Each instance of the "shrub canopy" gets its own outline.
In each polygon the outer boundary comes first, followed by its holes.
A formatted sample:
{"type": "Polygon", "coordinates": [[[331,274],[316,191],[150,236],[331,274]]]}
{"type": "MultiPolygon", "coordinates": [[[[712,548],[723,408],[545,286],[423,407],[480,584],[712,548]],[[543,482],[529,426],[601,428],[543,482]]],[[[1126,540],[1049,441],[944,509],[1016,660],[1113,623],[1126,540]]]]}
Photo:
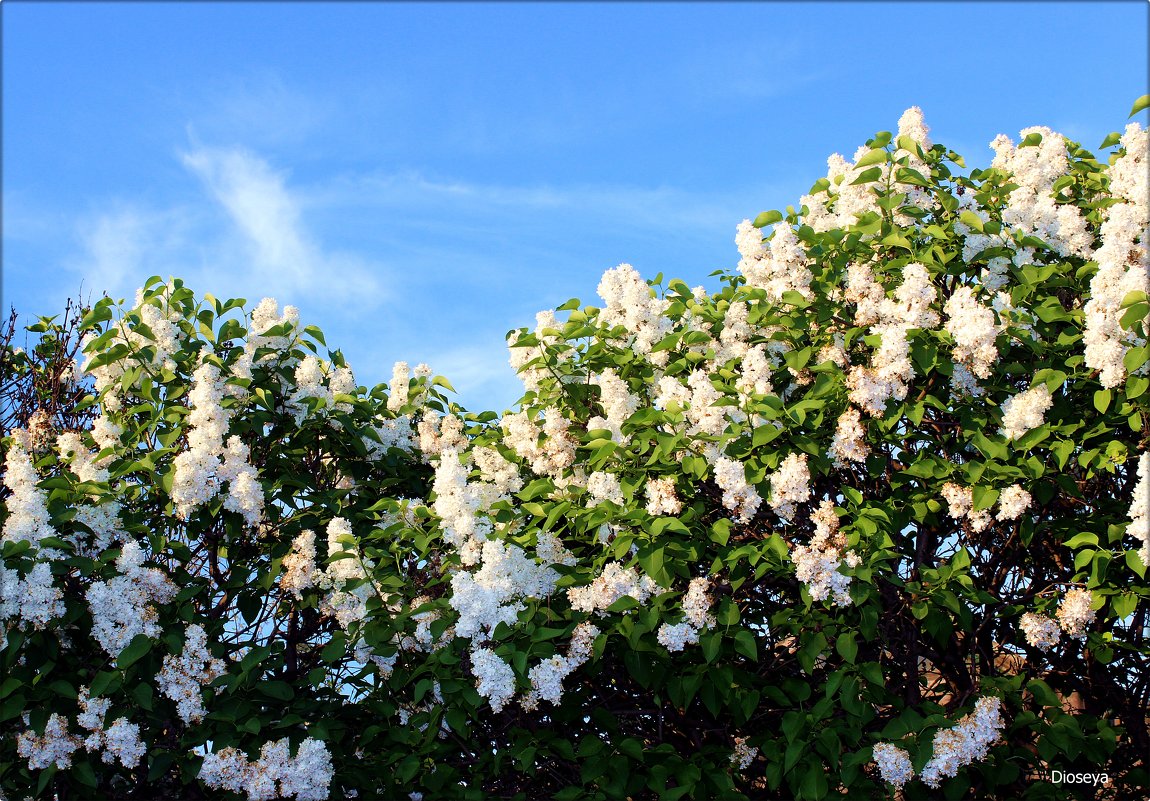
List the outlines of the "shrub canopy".
{"type": "Polygon", "coordinates": [[[738,265],[713,293],[618,266],[602,277],[599,307],[571,300],[508,338],[526,392],[514,413],[468,413],[446,397],[451,385],[424,366],[396,365],[391,383],[368,389],[293,308],[196,295],[178,279],[151,278],[130,306],[104,298],[82,313],[39,320],[28,352],[16,348],[11,324],[2,342],[4,492],[0,778],[5,795],[74,797],[407,798],[758,798],[1093,797],[1095,787],[1051,784],[1050,771],[1103,773],[1125,798],[1146,790],[1150,520],[1147,133],[1135,124],[1105,140],[1101,158],[1047,128],[1024,129],[1018,144],[999,136],[991,168],[967,172],[959,155],[933,142],[917,108],[877,135],[848,160],[838,156],[799,204],[737,227],[738,265]]]}

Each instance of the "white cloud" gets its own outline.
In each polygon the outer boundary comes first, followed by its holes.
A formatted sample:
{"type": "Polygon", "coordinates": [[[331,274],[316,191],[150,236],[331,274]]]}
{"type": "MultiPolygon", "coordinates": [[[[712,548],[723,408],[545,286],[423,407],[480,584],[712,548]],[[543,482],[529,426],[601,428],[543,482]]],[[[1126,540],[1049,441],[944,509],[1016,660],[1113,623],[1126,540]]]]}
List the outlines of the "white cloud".
{"type": "Polygon", "coordinates": [[[377,303],[381,299],[382,287],[374,272],[362,259],[347,253],[325,253],[314,240],[301,220],[299,199],[287,188],[284,175],[273,170],[268,163],[250,151],[240,148],[215,148],[199,147],[181,156],[184,165],[200,179],[241,236],[248,258],[247,273],[262,286],[278,287],[283,294],[296,297],[306,295],[358,305],[377,303]]]}
{"type": "Polygon", "coordinates": [[[324,247],[307,226],[299,193],[288,186],[285,175],[276,171],[263,159],[247,149],[198,147],[180,156],[183,164],[206,192],[165,208],[150,207],[137,203],[112,202],[109,209],[81,220],[76,227],[81,251],[64,260],[91,290],[129,298],[149,275],[179,276],[198,292],[208,291],[219,296],[240,296],[255,300],[267,296],[298,305],[305,302],[311,308],[334,306],[354,314],[376,309],[391,297],[385,285],[387,269],[354,253],[324,247]]]}

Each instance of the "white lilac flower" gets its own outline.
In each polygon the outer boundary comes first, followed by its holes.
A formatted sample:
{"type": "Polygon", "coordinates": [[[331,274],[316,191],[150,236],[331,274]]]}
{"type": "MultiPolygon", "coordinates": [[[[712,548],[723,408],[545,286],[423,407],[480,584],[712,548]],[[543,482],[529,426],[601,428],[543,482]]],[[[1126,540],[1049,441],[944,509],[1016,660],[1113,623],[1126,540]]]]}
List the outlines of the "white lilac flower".
{"type": "Polygon", "coordinates": [[[977,700],[973,713],[962,718],[954,727],[937,731],[933,740],[932,757],[922,770],[921,779],[927,786],[937,789],[941,784],[942,779],[955,776],[959,768],[985,759],[989,752],[989,747],[998,739],[1005,724],[1001,715],[1001,701],[996,697],[984,697],[977,700]]]}
{"type": "Polygon", "coordinates": [[[493,651],[487,648],[476,648],[471,651],[471,668],[476,680],[476,688],[480,695],[487,698],[492,710],[499,713],[515,694],[515,678],[513,669],[493,651]]]}
{"type": "Polygon", "coordinates": [[[1057,611],[1057,618],[1062,629],[1072,638],[1081,640],[1086,638],[1086,630],[1093,621],[1097,613],[1092,609],[1093,596],[1089,590],[1075,588],[1066,593],[1057,611]]]}
{"type": "Polygon", "coordinates": [[[1023,632],[1028,643],[1032,646],[1044,651],[1048,650],[1059,642],[1061,633],[1057,622],[1046,616],[1033,613],[1024,613],[1019,622],[1019,627],[1023,632]]]}
{"type": "Polygon", "coordinates": [[[17,753],[28,760],[28,767],[32,770],[41,770],[54,764],[57,769],[66,770],[71,766],[72,754],[83,744],[79,738],[69,733],[67,719],[54,712],[48,719],[43,736],[31,731],[21,732],[17,738],[17,753]]]}
{"type": "Polygon", "coordinates": [[[835,605],[844,606],[854,603],[849,594],[850,577],[839,570],[845,562],[852,567],[857,566],[859,558],[854,552],[845,550],[846,541],[839,531],[839,524],[833,501],[828,499],[823,501],[812,517],[816,530],[809,545],[796,545],[791,553],[791,558],[796,567],[796,577],[805,585],[814,601],[823,601],[829,598],[835,605]]]}
{"type": "Polygon", "coordinates": [[[999,505],[999,510],[995,518],[1000,521],[1014,520],[1019,518],[1030,506],[1032,502],[1032,496],[1017,483],[1001,491],[998,501],[999,505]]]}
{"type": "Polygon", "coordinates": [[[861,415],[858,409],[854,407],[848,407],[838,419],[830,453],[837,468],[844,466],[849,462],[864,462],[869,454],[869,448],[865,441],[866,430],[862,423],[861,415]]]}
{"type": "Polygon", "coordinates": [[[283,571],[279,582],[282,589],[293,594],[298,599],[302,599],[303,590],[314,587],[317,570],[316,564],[315,533],[310,530],[305,530],[295,538],[289,552],[282,561],[283,571]]]}
{"type": "Polygon", "coordinates": [[[1142,545],[1138,553],[1144,565],[1150,567],[1150,452],[1144,452],[1139,458],[1137,471],[1138,481],[1134,489],[1131,504],[1127,513],[1130,522],[1128,526],[1128,533],[1141,540],[1142,545]]]}
{"type": "Polygon", "coordinates": [[[657,585],[649,576],[641,575],[636,568],[626,568],[617,562],[607,562],[600,575],[587,586],[569,588],[567,592],[568,599],[573,609],[586,612],[598,612],[601,616],[604,610],[621,598],[628,596],[643,604],[657,590],[657,585]]]}
{"type": "Polygon", "coordinates": [[[899,789],[914,777],[914,772],[911,760],[907,751],[889,743],[879,743],[874,746],[873,751],[874,760],[878,767],[883,780],[899,789]]]}
{"type": "Polygon", "coordinates": [[[716,483],[723,492],[722,502],[725,508],[731,511],[736,520],[743,523],[751,522],[763,500],[756,489],[746,479],[745,467],[742,463],[725,456],[720,456],[714,462],[714,478],[716,483]]]}
{"type": "Polygon", "coordinates": [[[325,801],[330,795],[329,787],[334,774],[330,755],[324,742],[308,737],[298,746],[296,757],[291,757],[288,738],[265,743],[257,760],[249,761],[243,752],[231,747],[205,755],[198,777],[209,788],[245,794],[249,801],[267,801],[278,798],[293,798],[299,801],[325,801]]]}
{"type": "Polygon", "coordinates": [[[1001,433],[1006,439],[1018,439],[1031,430],[1043,424],[1045,412],[1051,408],[1053,402],[1051,394],[1045,384],[1041,384],[1007,399],[1002,406],[1003,415],[1001,433]]]}
{"type": "Polygon", "coordinates": [[[734,749],[730,757],[730,762],[734,769],[739,771],[744,770],[751,765],[760,750],[756,747],[750,746],[746,743],[749,738],[737,736],[734,739],[734,749]]]}
{"type": "Polygon", "coordinates": [[[779,466],[778,470],[771,474],[770,479],[771,492],[770,505],[781,517],[788,519],[793,517],[795,504],[802,503],[810,499],[810,475],[806,454],[792,454],[787,456],[779,466]]]}
{"type": "Polygon", "coordinates": [[[955,340],[953,355],[955,362],[961,365],[978,378],[989,378],[999,356],[995,340],[1000,330],[992,310],[978,301],[972,288],[968,286],[959,286],[947,302],[944,310],[947,316],[945,329],[955,340]]]}
{"type": "Polygon", "coordinates": [[[164,659],[163,667],[156,677],[156,685],[162,694],[176,703],[179,716],[185,723],[192,724],[200,722],[207,713],[201,694],[201,688],[225,673],[225,663],[211,654],[207,647],[207,637],[202,627],[193,623],[186,628],[185,643],[180,655],[167,655],[164,659]]]}

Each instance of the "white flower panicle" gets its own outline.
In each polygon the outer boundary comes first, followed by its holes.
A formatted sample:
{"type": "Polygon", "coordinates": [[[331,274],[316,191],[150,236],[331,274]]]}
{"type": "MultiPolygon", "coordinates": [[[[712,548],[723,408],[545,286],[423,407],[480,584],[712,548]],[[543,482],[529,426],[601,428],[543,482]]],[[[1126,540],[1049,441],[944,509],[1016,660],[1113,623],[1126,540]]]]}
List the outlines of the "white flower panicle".
{"type": "Polygon", "coordinates": [[[140,729],[138,724],[134,724],[122,717],[115,721],[103,734],[103,746],[104,752],[101,759],[106,763],[111,764],[117,760],[126,768],[134,768],[142,761],[148,748],[140,738],[140,729]]]}
{"type": "Polygon", "coordinates": [[[900,788],[914,777],[914,772],[909,752],[890,743],[877,743],[873,749],[873,756],[883,781],[892,784],[896,789],[900,788]]]}
{"type": "Polygon", "coordinates": [[[68,732],[68,719],[54,712],[48,719],[43,736],[31,731],[21,732],[17,738],[17,753],[28,761],[28,767],[32,770],[40,770],[53,765],[60,770],[65,770],[71,767],[72,754],[82,746],[82,740],[68,732]]]}
{"type": "Polygon", "coordinates": [[[671,652],[682,651],[687,644],[697,644],[701,630],[709,628],[715,624],[715,618],[709,611],[713,601],[708,594],[709,580],[703,577],[697,577],[691,581],[683,598],[682,607],[686,620],[677,624],[662,623],[656,637],[659,642],[671,652]]]}
{"type": "Polygon", "coordinates": [[[795,291],[806,297],[810,296],[811,273],[807,265],[807,255],[793,228],[783,221],[775,225],[769,243],[762,241],[761,235],[754,231],[750,221],[745,220],[738,226],[735,240],[742,258],[736,269],[745,276],[750,287],[766,290],[769,298],[778,302],[786,291],[795,291]]]}
{"type": "Polygon", "coordinates": [[[472,573],[461,569],[452,576],[450,605],[459,615],[456,625],[456,635],[467,638],[490,637],[500,622],[514,626],[518,613],[523,609],[522,598],[545,598],[552,593],[559,575],[547,564],[542,565],[532,559],[517,545],[499,540],[487,540],[482,544],[480,569],[472,573]]]}
{"type": "Polygon", "coordinates": [[[574,464],[578,442],[569,434],[569,423],[558,408],[552,407],[545,410],[542,428],[524,412],[504,415],[500,422],[504,433],[504,444],[529,463],[531,470],[537,475],[550,477],[563,484],[563,472],[574,464]],[[544,440],[540,444],[540,435],[544,440]]]}
{"type": "MultiPolygon", "coordinates": [[[[30,455],[20,444],[14,444],[9,450],[6,458],[3,480],[4,486],[12,492],[5,502],[7,510],[7,518],[4,523],[2,541],[15,543],[26,540],[35,548],[39,548],[40,541],[45,538],[59,536],[51,525],[47,505],[47,492],[37,486],[39,478],[30,455]]],[[[54,549],[45,549],[42,556],[49,559],[61,558],[63,554],[54,549]]]]}
{"type": "Polygon", "coordinates": [[[334,774],[329,751],[323,741],[308,737],[300,743],[295,757],[291,757],[289,738],[263,744],[258,760],[250,762],[242,751],[231,747],[205,755],[198,777],[209,788],[246,794],[248,801],[269,801],[280,798],[302,801],[325,801],[330,795],[329,787],[334,774]]]}
{"type": "Polygon", "coordinates": [[[590,419],[587,426],[588,430],[602,429],[611,430],[613,440],[623,445],[629,444],[630,438],[622,435],[621,428],[624,422],[638,409],[639,401],[629,390],[626,382],[620,378],[614,368],[609,368],[592,377],[592,382],[600,388],[600,403],[605,413],[605,417],[595,416],[590,419]]]}
{"type": "Polygon", "coordinates": [[[511,666],[489,648],[479,647],[471,650],[471,668],[476,680],[476,688],[479,694],[487,699],[493,711],[499,713],[515,694],[515,676],[511,666]]]}
{"type": "Polygon", "coordinates": [[[156,605],[168,604],[177,595],[177,589],[173,582],[157,568],[144,568],[145,552],[135,540],[129,540],[123,544],[121,554],[116,563],[117,568],[121,574],[105,582],[94,583],[87,591],[86,596],[93,622],[92,635],[109,656],[115,657],[139,634],[154,638],[161,634],[156,605]]]}
{"type": "Polygon", "coordinates": [[[223,661],[211,655],[207,647],[207,637],[203,627],[193,623],[185,630],[185,644],[180,655],[165,655],[163,667],[156,677],[156,685],[162,694],[176,703],[179,716],[185,723],[194,724],[203,720],[207,713],[203,703],[201,688],[225,673],[226,667],[223,661]]]}
{"type": "Polygon", "coordinates": [[[66,611],[61,590],[54,586],[50,566],[47,562],[38,562],[24,578],[20,577],[18,571],[0,567],[0,619],[18,618],[38,630],[46,628],[53,620],[63,617],[66,611]]]}
{"type": "Polygon", "coordinates": [[[453,448],[442,451],[435,469],[433,488],[436,498],[432,508],[442,522],[445,537],[456,549],[463,550],[473,540],[477,545],[484,542],[492,530],[491,522],[479,516],[485,499],[481,488],[469,483],[467,470],[458,451],[453,448]]]}
{"type": "Polygon", "coordinates": [[[956,362],[964,367],[975,377],[985,379],[990,377],[994,365],[999,357],[995,340],[1000,330],[992,310],[978,301],[972,288],[968,286],[959,286],[947,302],[944,310],[947,316],[945,330],[956,340],[952,354],[956,362]]]}
{"type": "Polygon", "coordinates": [[[1048,650],[1059,642],[1061,634],[1058,623],[1047,616],[1029,612],[1023,614],[1019,622],[1019,627],[1024,634],[1028,644],[1043,651],[1048,650]]]}
{"type": "Polygon", "coordinates": [[[560,702],[563,692],[562,681],[589,659],[592,653],[593,642],[601,631],[589,621],[584,621],[575,627],[566,655],[557,655],[542,661],[531,669],[528,674],[532,687],[521,700],[522,707],[527,710],[535,710],[540,700],[545,700],[557,706],[560,702]]]}
{"type": "Polygon", "coordinates": [[[753,485],[748,483],[744,465],[740,462],[725,456],[719,456],[714,463],[714,478],[716,483],[723,492],[722,502],[725,508],[731,511],[736,520],[742,523],[749,523],[754,517],[763,500],[753,485]]]}
{"type": "Polygon", "coordinates": [[[604,502],[610,502],[620,506],[626,504],[618,476],[613,474],[600,471],[595,471],[587,478],[587,490],[591,498],[588,505],[592,507],[604,502]]]}
{"type": "Polygon", "coordinates": [[[389,384],[389,395],[386,407],[391,411],[397,412],[407,405],[409,398],[410,369],[408,363],[404,361],[396,361],[393,367],[392,379],[389,384]]]}
{"type": "Polygon", "coordinates": [[[1031,506],[1032,496],[1017,483],[1001,491],[998,501],[999,505],[999,510],[995,517],[1000,521],[1017,520],[1031,506]]]}
{"type": "Polygon", "coordinates": [[[1012,183],[1017,186],[1010,194],[1001,219],[1008,231],[1038,238],[1063,257],[1074,255],[1085,259],[1091,257],[1093,238],[1081,213],[1075,203],[1056,203],[1053,186],[1055,181],[1068,173],[1070,168],[1066,138],[1048,128],[1037,126],[1023,129],[1020,133],[1024,140],[1034,134],[1042,138],[1037,145],[1015,147],[1009,138],[1000,135],[990,144],[996,153],[991,166],[1009,173],[1012,183]]]}
{"type": "Polygon", "coordinates": [[[746,741],[750,738],[737,736],[734,739],[734,748],[730,758],[730,762],[734,770],[739,771],[744,770],[752,764],[759,752],[758,747],[749,746],[746,741]]]}
{"type": "Polygon", "coordinates": [[[939,730],[934,737],[932,758],[924,767],[920,778],[927,786],[937,789],[944,778],[955,776],[959,768],[985,759],[989,752],[989,747],[1000,737],[1004,724],[1001,714],[1001,701],[996,697],[983,697],[977,701],[973,712],[963,718],[952,728],[939,730]]]}
{"type": "Polygon", "coordinates": [[[1138,553],[1144,565],[1150,567],[1150,452],[1144,452],[1139,458],[1137,471],[1138,481],[1134,489],[1131,503],[1127,515],[1130,521],[1128,525],[1128,533],[1141,540],[1142,545],[1138,553]]]}
{"type": "Polygon", "coordinates": [[[808,545],[796,545],[791,553],[791,558],[796,567],[796,577],[805,585],[814,601],[823,601],[829,598],[834,605],[845,606],[853,603],[849,593],[851,578],[840,570],[844,563],[853,569],[861,562],[855,551],[846,550],[846,539],[839,531],[839,523],[832,499],[825,499],[811,517],[815,525],[815,534],[808,545]]]}
{"type": "Polygon", "coordinates": [[[671,516],[678,515],[682,509],[682,504],[677,496],[674,477],[664,477],[648,479],[644,488],[647,499],[646,510],[651,516],[659,516],[664,515],[671,516]]]}
{"type": "Polygon", "coordinates": [[[1071,590],[1066,593],[1056,613],[1061,627],[1071,638],[1082,640],[1086,638],[1087,629],[1094,620],[1097,613],[1092,609],[1093,597],[1091,591],[1077,588],[1071,590]]]}
{"type": "Polygon", "coordinates": [[[232,435],[228,440],[226,449],[222,454],[222,462],[216,474],[220,480],[228,482],[228,495],[224,501],[224,508],[242,515],[250,528],[255,528],[263,520],[264,504],[263,488],[258,478],[256,470],[250,463],[250,452],[248,446],[241,441],[239,437],[232,435]]]}
{"type": "Polygon", "coordinates": [[[1053,402],[1051,394],[1045,384],[1041,384],[1007,399],[1002,406],[1003,415],[1001,433],[1006,439],[1018,439],[1030,430],[1043,424],[1045,412],[1051,408],[1053,402]]]}
{"type": "Polygon", "coordinates": [[[313,530],[306,530],[294,539],[288,555],[284,557],[282,564],[284,570],[279,582],[282,589],[293,594],[298,599],[302,599],[303,590],[314,587],[317,572],[316,563],[315,534],[313,530]]]}
{"type": "Polygon", "coordinates": [[[807,454],[792,454],[787,456],[779,466],[778,470],[771,474],[770,479],[771,494],[770,505],[780,517],[791,519],[795,512],[795,504],[806,502],[810,497],[810,477],[807,454]]]}
{"type": "MultiPolygon", "coordinates": [[[[1149,134],[1136,123],[1131,123],[1120,140],[1126,153],[1110,167],[1110,190],[1113,197],[1122,201],[1104,209],[1105,216],[1099,235],[1102,244],[1092,256],[1099,268],[1090,285],[1090,298],[1085,305],[1086,325],[1084,336],[1086,366],[1101,372],[1099,378],[1104,388],[1120,387],[1127,376],[1123,359],[1130,348],[1146,344],[1145,337],[1122,327],[1121,319],[1125,312],[1121,304],[1128,293],[1137,291],[1150,293],[1150,180],[1147,170],[1149,134]]],[[[1150,320],[1142,319],[1143,333],[1150,327],[1150,320]]],[[[1145,366],[1138,371],[1144,374],[1145,366]]]]}
{"type": "Polygon", "coordinates": [[[570,588],[567,592],[568,600],[575,611],[596,612],[601,616],[605,614],[605,610],[622,597],[629,596],[642,604],[657,591],[657,585],[649,576],[641,575],[637,568],[625,568],[621,563],[613,561],[607,563],[598,577],[587,586],[570,588]]]}
{"type": "Polygon", "coordinates": [[[622,264],[605,272],[596,291],[606,304],[600,314],[600,322],[609,327],[622,326],[629,334],[629,343],[635,352],[644,356],[652,356],[651,348],[671,331],[671,321],[664,315],[670,301],[654,297],[650,288],[630,264],[622,264]]]}
{"type": "Polygon", "coordinates": [[[988,509],[974,511],[973,506],[973,489],[948,482],[941,488],[941,493],[948,504],[948,515],[955,519],[969,518],[972,528],[976,533],[985,530],[993,521],[988,509]]]}
{"type": "Polygon", "coordinates": [[[844,467],[849,462],[865,462],[870,451],[865,441],[866,430],[863,424],[860,411],[854,407],[848,407],[838,419],[834,436],[832,442],[830,454],[836,467],[844,467]]]}

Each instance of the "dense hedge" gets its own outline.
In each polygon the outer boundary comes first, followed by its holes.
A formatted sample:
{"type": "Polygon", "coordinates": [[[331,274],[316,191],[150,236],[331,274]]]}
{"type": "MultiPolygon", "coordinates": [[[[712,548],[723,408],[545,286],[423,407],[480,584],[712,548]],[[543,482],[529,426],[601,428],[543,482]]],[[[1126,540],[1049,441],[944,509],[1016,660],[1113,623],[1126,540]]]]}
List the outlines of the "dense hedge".
{"type": "Polygon", "coordinates": [[[1141,797],[1147,792],[1150,522],[1147,135],[1135,124],[1107,139],[1101,159],[1047,128],[995,140],[993,166],[966,174],[960,156],[932,142],[916,108],[848,160],[836,156],[801,204],[738,226],[739,263],[718,292],[642,278],[626,264],[603,275],[600,307],[572,300],[508,337],[526,392],[515,413],[467,413],[448,400],[429,368],[398,364],[389,386],[359,387],[344,359],[290,308],[197,296],[179,280],[151,279],[129,307],[103,298],[80,316],[41,319],[26,353],[9,327],[2,344],[4,491],[0,782],[7,796],[325,798],[712,798],[1141,797]],[[1106,787],[1051,782],[1053,772],[1106,774],[1106,787]]]}

